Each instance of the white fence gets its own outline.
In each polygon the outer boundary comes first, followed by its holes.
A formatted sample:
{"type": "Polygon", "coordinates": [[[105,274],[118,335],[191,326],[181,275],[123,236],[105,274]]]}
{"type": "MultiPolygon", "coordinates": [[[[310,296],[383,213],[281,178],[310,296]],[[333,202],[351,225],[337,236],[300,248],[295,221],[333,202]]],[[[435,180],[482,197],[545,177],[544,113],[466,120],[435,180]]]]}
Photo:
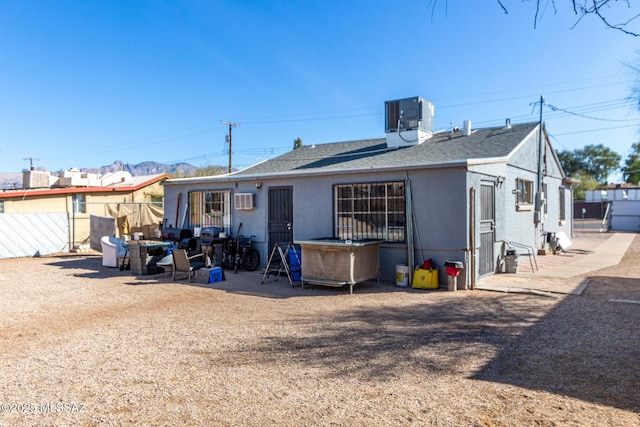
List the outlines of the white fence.
{"type": "Polygon", "coordinates": [[[14,214],[6,213],[0,215],[0,259],[38,256],[64,252],[69,252],[69,217],[67,213],[20,213],[14,214]]]}
{"type": "Polygon", "coordinates": [[[623,231],[640,232],[640,201],[636,200],[616,200],[611,203],[610,222],[610,229],[613,231],[623,231]]]}

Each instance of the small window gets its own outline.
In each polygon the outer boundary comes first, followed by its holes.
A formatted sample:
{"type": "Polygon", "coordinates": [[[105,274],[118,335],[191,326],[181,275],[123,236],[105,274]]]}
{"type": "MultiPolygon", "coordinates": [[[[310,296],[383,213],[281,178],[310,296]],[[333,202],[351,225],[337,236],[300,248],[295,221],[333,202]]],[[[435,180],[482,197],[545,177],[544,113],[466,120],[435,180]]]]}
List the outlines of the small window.
{"type": "Polygon", "coordinates": [[[73,197],[73,212],[78,213],[86,213],[86,199],[84,194],[74,194],[73,197]]]}
{"type": "Polygon", "coordinates": [[[4,200],[0,200],[0,213],[5,213],[4,204],[4,200]]]}
{"type": "Polygon", "coordinates": [[[520,179],[516,179],[516,206],[517,210],[531,210],[533,203],[533,182],[531,181],[520,179]]]}
{"type": "Polygon", "coordinates": [[[151,204],[156,206],[163,207],[163,199],[164,199],[163,195],[154,195],[156,194],[150,196],[150,198],[151,204]]]}

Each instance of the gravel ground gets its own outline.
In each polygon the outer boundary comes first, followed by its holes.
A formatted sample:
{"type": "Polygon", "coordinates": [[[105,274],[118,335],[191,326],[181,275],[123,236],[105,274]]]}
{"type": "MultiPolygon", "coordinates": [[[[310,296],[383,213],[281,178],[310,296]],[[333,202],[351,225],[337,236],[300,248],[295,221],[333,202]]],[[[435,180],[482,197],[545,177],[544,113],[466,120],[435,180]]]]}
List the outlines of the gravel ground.
{"type": "Polygon", "coordinates": [[[610,298],[640,300],[640,240],[637,236],[620,264],[589,274],[590,284],[582,295],[555,299],[534,295],[468,291],[453,292],[400,289],[389,283],[357,285],[353,296],[345,289],[315,287],[291,288],[286,279],[261,281],[261,273],[226,273],[227,281],[206,286],[173,281],[166,275],[136,277],[127,272],[102,267],[99,255],[71,255],[26,259],[0,260],[0,404],[0,426],[59,426],[63,425],[252,426],[635,426],[640,425],[640,329],[640,304],[610,302],[610,298]]]}

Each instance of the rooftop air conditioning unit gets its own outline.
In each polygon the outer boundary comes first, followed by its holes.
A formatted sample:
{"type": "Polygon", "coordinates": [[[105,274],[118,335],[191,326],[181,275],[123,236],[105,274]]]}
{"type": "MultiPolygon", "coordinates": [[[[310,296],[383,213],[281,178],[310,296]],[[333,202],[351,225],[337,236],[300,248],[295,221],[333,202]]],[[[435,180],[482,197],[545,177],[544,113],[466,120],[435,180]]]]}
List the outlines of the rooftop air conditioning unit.
{"type": "Polygon", "coordinates": [[[248,210],[256,208],[255,199],[255,193],[234,193],[234,208],[237,210],[248,210]]]}
{"type": "Polygon", "coordinates": [[[23,188],[27,189],[44,188],[49,188],[51,185],[51,174],[47,171],[28,170],[23,172],[23,188]]]}
{"type": "Polygon", "coordinates": [[[432,136],[434,124],[434,107],[432,103],[420,97],[413,97],[385,102],[385,131],[387,135],[387,147],[398,147],[416,145],[420,144],[432,136]]]}

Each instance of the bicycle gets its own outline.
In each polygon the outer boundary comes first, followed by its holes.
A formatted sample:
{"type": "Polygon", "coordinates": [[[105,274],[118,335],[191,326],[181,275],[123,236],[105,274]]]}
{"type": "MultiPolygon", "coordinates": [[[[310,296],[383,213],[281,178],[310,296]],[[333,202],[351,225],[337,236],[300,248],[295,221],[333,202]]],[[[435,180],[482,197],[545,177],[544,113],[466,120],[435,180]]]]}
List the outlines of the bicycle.
{"type": "Polygon", "coordinates": [[[223,261],[225,267],[229,269],[233,269],[236,274],[239,267],[243,267],[246,271],[255,271],[258,267],[260,263],[260,255],[258,251],[251,246],[254,236],[246,237],[241,235],[234,239],[229,239],[224,246],[223,261]]]}

